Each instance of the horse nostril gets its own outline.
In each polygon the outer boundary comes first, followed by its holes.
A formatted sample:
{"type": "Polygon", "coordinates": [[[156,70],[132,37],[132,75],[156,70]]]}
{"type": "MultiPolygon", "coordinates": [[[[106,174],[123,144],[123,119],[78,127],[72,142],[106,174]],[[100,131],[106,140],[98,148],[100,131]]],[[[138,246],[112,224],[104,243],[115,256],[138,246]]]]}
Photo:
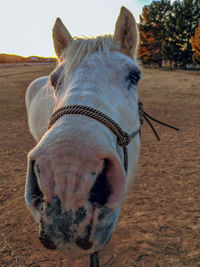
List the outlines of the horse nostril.
{"type": "Polygon", "coordinates": [[[96,179],[96,180],[90,191],[88,200],[93,204],[98,204],[101,206],[105,205],[107,202],[109,195],[110,197],[111,191],[111,186],[109,182],[108,181],[106,173],[109,166],[109,162],[106,158],[104,161],[104,166],[102,171],[98,176],[96,179]]]}
{"type": "Polygon", "coordinates": [[[84,250],[87,250],[91,248],[93,244],[93,243],[86,239],[83,239],[79,238],[77,239],[76,240],[76,244],[81,248],[84,250]]]}

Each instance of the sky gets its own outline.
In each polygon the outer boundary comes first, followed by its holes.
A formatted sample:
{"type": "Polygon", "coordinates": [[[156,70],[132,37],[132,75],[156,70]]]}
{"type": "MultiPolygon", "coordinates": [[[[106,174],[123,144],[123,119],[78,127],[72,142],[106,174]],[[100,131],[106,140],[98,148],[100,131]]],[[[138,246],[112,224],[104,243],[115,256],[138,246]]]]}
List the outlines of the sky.
{"type": "Polygon", "coordinates": [[[55,53],[53,48],[52,35],[52,28],[57,17],[60,17],[72,36],[89,36],[87,37],[113,33],[116,20],[119,14],[121,6],[125,6],[132,12],[135,17],[137,22],[139,22],[139,16],[142,12],[142,7],[151,3],[153,0],[16,0],[0,0],[0,8],[1,12],[0,19],[0,53],[17,54],[17,55],[28,56],[35,55],[49,57],[54,57],[55,53]]]}

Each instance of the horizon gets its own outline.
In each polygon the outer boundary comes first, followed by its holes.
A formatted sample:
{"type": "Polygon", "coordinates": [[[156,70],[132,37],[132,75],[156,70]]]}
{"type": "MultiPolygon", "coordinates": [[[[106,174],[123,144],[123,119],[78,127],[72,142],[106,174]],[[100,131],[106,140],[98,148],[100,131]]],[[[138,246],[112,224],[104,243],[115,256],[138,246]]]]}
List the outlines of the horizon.
{"type": "Polygon", "coordinates": [[[121,5],[127,7],[133,14],[137,22],[139,22],[139,16],[142,12],[143,6],[151,3],[151,0],[109,0],[111,1],[103,0],[100,2],[96,0],[85,0],[84,2],[76,0],[72,1],[60,0],[57,1],[57,6],[55,6],[53,0],[30,0],[27,4],[27,0],[21,0],[14,2],[11,0],[7,0],[0,4],[1,9],[6,11],[1,13],[0,21],[1,25],[6,25],[0,29],[1,38],[0,47],[0,54],[16,55],[26,57],[32,56],[47,57],[56,57],[53,46],[52,35],[52,29],[57,17],[60,17],[72,36],[85,36],[92,37],[105,34],[113,34],[115,23],[119,14],[121,5]]]}
{"type": "Polygon", "coordinates": [[[24,56],[19,54],[15,54],[2,52],[1,54],[0,52],[0,55],[13,56],[21,57],[26,59],[27,58],[32,57],[47,58],[56,58],[56,56],[46,56],[32,55],[24,56]]]}

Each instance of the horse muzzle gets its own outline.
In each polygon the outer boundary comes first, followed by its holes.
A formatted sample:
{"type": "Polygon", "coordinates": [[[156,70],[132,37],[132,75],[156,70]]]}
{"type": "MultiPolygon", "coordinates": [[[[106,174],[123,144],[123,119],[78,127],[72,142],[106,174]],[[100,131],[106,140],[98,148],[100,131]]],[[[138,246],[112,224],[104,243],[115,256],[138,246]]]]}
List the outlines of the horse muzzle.
{"type": "Polygon", "coordinates": [[[125,179],[123,175],[123,169],[119,166],[122,170],[121,178],[119,175],[120,172],[115,165],[115,161],[110,158],[104,160],[102,170],[97,176],[85,195],[81,194],[79,195],[77,190],[70,190],[75,192],[68,200],[67,204],[62,204],[62,197],[58,194],[53,196],[50,201],[46,201],[45,194],[40,186],[39,180],[42,172],[39,167],[36,160],[29,159],[27,183],[26,184],[26,201],[28,206],[36,220],[40,225],[40,241],[47,249],[57,249],[65,251],[84,252],[89,254],[99,250],[108,243],[110,239],[119,215],[120,207],[123,199],[125,188],[125,179]]]}
{"type": "Polygon", "coordinates": [[[63,212],[62,213],[60,200],[56,197],[54,197],[50,204],[44,203],[41,207],[40,215],[41,213],[40,226],[40,241],[46,248],[51,249],[58,249],[62,251],[71,251],[80,253],[82,252],[90,254],[101,249],[110,239],[116,223],[119,213],[119,209],[114,211],[105,206],[101,208],[93,207],[92,212],[83,207],[78,208],[74,213],[70,210],[63,212]]]}

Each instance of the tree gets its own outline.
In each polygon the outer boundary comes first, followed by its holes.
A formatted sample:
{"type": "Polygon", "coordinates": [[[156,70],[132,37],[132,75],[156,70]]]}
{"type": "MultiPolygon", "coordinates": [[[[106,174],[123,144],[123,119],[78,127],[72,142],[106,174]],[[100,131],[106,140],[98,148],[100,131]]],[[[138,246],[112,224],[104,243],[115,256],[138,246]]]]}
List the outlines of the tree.
{"type": "Polygon", "coordinates": [[[192,62],[192,56],[193,54],[191,42],[191,38],[194,34],[197,24],[200,19],[200,0],[176,0],[171,5],[169,0],[161,0],[159,1],[154,1],[149,5],[144,7],[142,14],[140,17],[140,37],[139,56],[143,63],[149,63],[158,64],[161,68],[163,59],[170,62],[171,67],[173,62],[175,66],[181,66],[186,68],[187,64],[192,62]]]}
{"type": "Polygon", "coordinates": [[[140,35],[140,42],[138,50],[138,55],[144,64],[150,64],[154,62],[155,61],[154,54],[154,49],[153,45],[155,41],[154,38],[153,34],[149,25],[150,19],[149,20],[150,14],[150,10],[148,6],[145,6],[143,10],[143,14],[140,17],[140,23],[139,27],[140,35]]]}
{"type": "Polygon", "coordinates": [[[192,56],[193,52],[192,51],[191,41],[191,36],[194,35],[194,32],[198,22],[199,21],[195,19],[200,19],[200,1],[198,0],[183,0],[183,8],[182,6],[183,12],[184,23],[183,28],[184,30],[182,35],[183,37],[182,55],[182,59],[184,67],[185,67],[187,63],[191,63],[192,61],[192,56]]]}
{"type": "Polygon", "coordinates": [[[153,61],[153,56],[152,58],[153,52],[153,50],[152,45],[154,41],[153,36],[151,32],[144,31],[142,27],[140,27],[140,43],[138,49],[138,55],[143,64],[151,64],[153,61]]]}
{"type": "Polygon", "coordinates": [[[170,62],[170,68],[172,68],[172,64],[173,62],[175,66],[178,66],[181,60],[181,55],[180,51],[181,45],[179,38],[180,31],[178,26],[177,25],[179,24],[178,21],[181,16],[182,11],[178,2],[175,2],[173,6],[171,4],[170,9],[170,11],[166,14],[164,24],[165,33],[164,37],[162,41],[162,55],[164,60],[170,62]]]}
{"type": "Polygon", "coordinates": [[[172,58],[176,65],[182,65],[185,69],[187,64],[192,62],[192,55],[191,36],[194,35],[195,28],[197,27],[197,23],[200,18],[200,0],[187,0],[179,1],[181,0],[176,0],[173,4],[172,12],[169,16],[171,25],[174,25],[174,30],[172,26],[168,31],[168,35],[167,39],[170,43],[173,54],[172,58]]]}
{"type": "Polygon", "coordinates": [[[143,9],[142,15],[140,17],[140,40],[141,40],[139,48],[139,57],[143,60],[141,61],[148,63],[150,60],[153,64],[157,64],[160,68],[162,65],[162,41],[164,37],[165,32],[164,25],[165,17],[168,12],[170,9],[170,1],[168,0],[163,0],[159,1],[153,1],[149,6],[145,6],[143,9]]]}
{"type": "Polygon", "coordinates": [[[193,62],[196,64],[200,64],[200,19],[198,25],[198,26],[195,31],[195,35],[191,37],[192,48],[194,52],[193,56],[192,59],[193,57],[193,62]]]}

